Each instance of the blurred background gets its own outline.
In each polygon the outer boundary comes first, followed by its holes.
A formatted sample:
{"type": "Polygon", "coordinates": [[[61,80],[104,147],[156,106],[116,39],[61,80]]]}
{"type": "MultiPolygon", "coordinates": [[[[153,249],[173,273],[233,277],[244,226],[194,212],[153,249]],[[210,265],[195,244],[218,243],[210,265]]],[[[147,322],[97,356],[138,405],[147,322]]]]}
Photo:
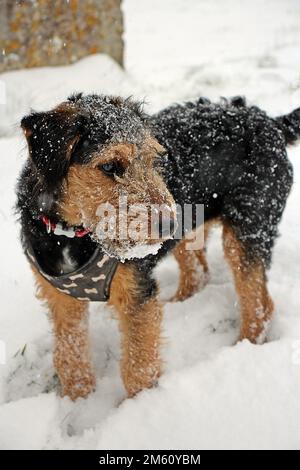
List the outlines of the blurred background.
{"type": "Polygon", "coordinates": [[[131,94],[147,101],[150,112],[177,100],[191,99],[202,94],[214,98],[224,95],[246,94],[250,99],[277,112],[284,107],[288,109],[300,103],[300,2],[296,0],[182,0],[64,0],[60,1],[40,0],[0,0],[1,9],[0,24],[0,72],[27,68],[23,73],[10,72],[0,75],[1,87],[0,131],[2,135],[13,132],[11,127],[17,125],[20,116],[30,108],[48,107],[63,99],[74,90],[93,91],[126,95],[131,94]],[[68,67],[54,68],[68,64],[75,64],[68,67]],[[42,65],[44,69],[32,69],[42,65]],[[273,99],[280,96],[279,102],[273,99]]]}

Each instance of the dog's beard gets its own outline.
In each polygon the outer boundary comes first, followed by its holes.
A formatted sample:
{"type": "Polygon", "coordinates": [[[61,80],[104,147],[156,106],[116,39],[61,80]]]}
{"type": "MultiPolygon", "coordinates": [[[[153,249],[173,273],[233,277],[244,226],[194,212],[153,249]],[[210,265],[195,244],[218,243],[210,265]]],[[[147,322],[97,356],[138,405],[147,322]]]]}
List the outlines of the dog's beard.
{"type": "Polygon", "coordinates": [[[138,242],[134,242],[131,240],[124,240],[120,241],[107,239],[99,239],[96,234],[92,238],[100,244],[103,250],[108,256],[116,258],[122,262],[133,259],[140,259],[144,258],[149,255],[154,255],[158,252],[162,245],[164,240],[160,241],[156,243],[149,243],[140,241],[138,242]]]}
{"type": "Polygon", "coordinates": [[[101,247],[108,256],[116,258],[122,262],[133,259],[142,259],[149,255],[156,255],[163,244],[167,239],[171,238],[171,236],[160,238],[158,233],[153,239],[147,231],[143,233],[141,232],[135,233],[135,237],[121,238],[116,237],[115,224],[115,220],[113,217],[110,224],[108,223],[104,232],[102,225],[96,224],[88,224],[91,228],[91,236],[94,241],[101,245],[101,247]]]}

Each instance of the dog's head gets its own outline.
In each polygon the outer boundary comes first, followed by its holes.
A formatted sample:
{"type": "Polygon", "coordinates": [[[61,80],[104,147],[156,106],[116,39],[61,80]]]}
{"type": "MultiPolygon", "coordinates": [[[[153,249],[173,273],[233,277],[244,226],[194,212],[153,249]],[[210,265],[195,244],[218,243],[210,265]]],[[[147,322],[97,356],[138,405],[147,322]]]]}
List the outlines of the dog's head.
{"type": "MultiPolygon", "coordinates": [[[[127,249],[135,249],[134,254],[138,256],[137,247],[150,247],[173,234],[176,216],[174,200],[167,188],[159,170],[160,159],[165,158],[165,150],[152,135],[145,115],[138,104],[128,99],[124,100],[118,97],[91,95],[86,96],[76,95],[49,112],[37,112],[23,118],[21,125],[24,131],[28,144],[30,159],[40,183],[39,210],[44,213],[54,208],[59,217],[69,225],[82,226],[91,230],[93,238],[100,242],[110,254],[125,257],[127,249]]],[[[140,256],[147,254],[147,250],[141,249],[140,256]]]]}

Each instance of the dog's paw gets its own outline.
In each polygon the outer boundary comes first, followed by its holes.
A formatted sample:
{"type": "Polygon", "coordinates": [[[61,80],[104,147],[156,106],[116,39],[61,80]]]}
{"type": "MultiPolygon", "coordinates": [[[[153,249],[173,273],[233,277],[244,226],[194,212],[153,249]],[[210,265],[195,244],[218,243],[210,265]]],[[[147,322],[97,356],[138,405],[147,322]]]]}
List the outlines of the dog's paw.
{"type": "Polygon", "coordinates": [[[80,378],[75,376],[70,378],[63,383],[61,380],[61,393],[60,393],[62,397],[67,396],[74,401],[79,398],[85,398],[95,391],[96,387],[96,379],[92,372],[88,372],[84,376],[80,378]]]}
{"type": "Polygon", "coordinates": [[[127,392],[128,398],[131,398],[138,394],[141,390],[152,388],[157,386],[159,377],[161,374],[161,368],[160,364],[152,364],[151,367],[127,368],[122,370],[122,376],[124,385],[127,392]]]}
{"type": "Polygon", "coordinates": [[[191,297],[197,293],[202,291],[208,283],[209,281],[209,273],[201,273],[196,281],[192,282],[186,282],[182,285],[179,286],[175,295],[170,298],[169,302],[181,302],[186,300],[191,297]]]}

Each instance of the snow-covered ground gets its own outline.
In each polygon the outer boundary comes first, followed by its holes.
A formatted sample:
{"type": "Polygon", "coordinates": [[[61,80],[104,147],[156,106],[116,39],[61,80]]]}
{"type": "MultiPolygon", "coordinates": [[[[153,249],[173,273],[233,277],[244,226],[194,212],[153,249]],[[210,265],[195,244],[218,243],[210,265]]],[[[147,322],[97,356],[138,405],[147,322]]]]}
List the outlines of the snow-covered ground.
{"type": "MultiPolygon", "coordinates": [[[[13,212],[15,180],[25,157],[23,140],[17,128],[19,117],[31,108],[48,108],[75,90],[106,92],[145,98],[149,112],[173,102],[193,98],[201,94],[214,98],[221,96],[243,94],[273,115],[288,111],[300,104],[300,4],[298,0],[132,0],[124,0],[126,35],[126,73],[105,56],[94,56],[68,67],[11,72],[0,77],[6,85],[6,105],[0,104],[0,254],[1,266],[0,291],[0,448],[71,449],[120,449],[279,448],[300,449],[300,216],[300,146],[289,151],[295,170],[295,184],[280,228],[281,234],[276,246],[269,284],[277,311],[266,344],[255,347],[246,341],[236,344],[239,319],[238,307],[231,277],[223,259],[219,232],[215,232],[209,244],[210,282],[204,290],[185,302],[165,305],[163,357],[165,370],[157,388],[145,391],[135,398],[127,401],[119,375],[119,336],[117,322],[104,304],[92,304],[91,327],[93,359],[97,372],[97,391],[87,399],[75,403],[57,396],[51,357],[52,337],[45,309],[34,297],[33,280],[18,239],[18,229],[13,212]],[[6,364],[2,363],[4,343],[6,347],[6,364]]],[[[158,268],[163,297],[168,297],[176,289],[177,269],[175,261],[171,257],[158,268]]]]}

